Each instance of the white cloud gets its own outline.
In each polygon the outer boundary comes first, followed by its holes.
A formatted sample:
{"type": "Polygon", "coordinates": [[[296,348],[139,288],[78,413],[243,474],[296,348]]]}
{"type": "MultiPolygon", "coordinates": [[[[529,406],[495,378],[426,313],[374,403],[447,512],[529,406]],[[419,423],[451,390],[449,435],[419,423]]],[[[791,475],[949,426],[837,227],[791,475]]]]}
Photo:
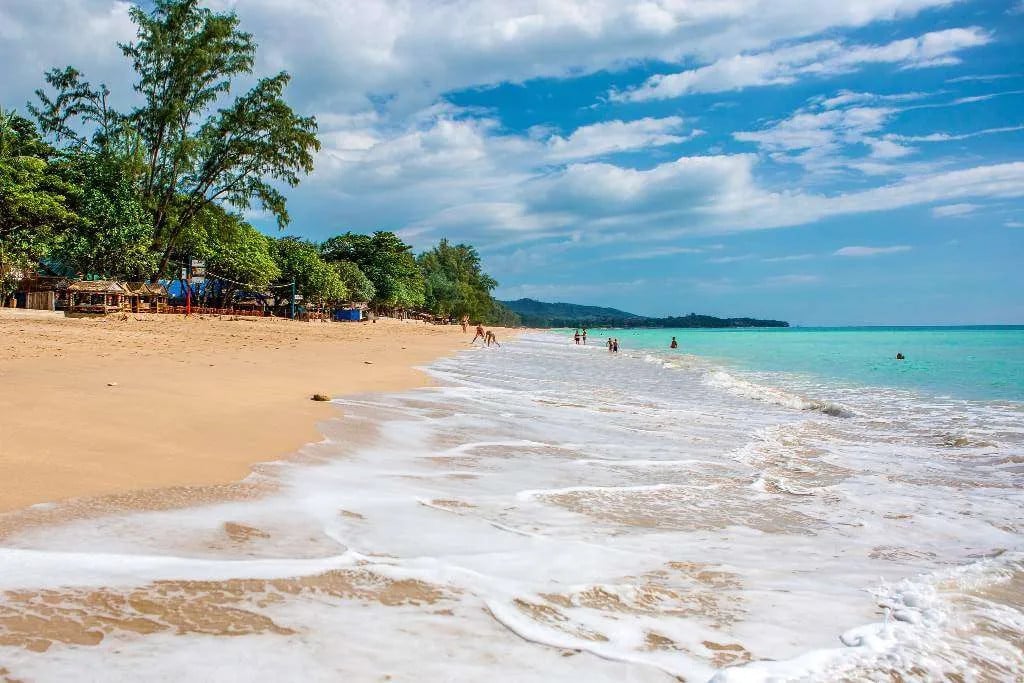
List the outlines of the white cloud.
{"type": "Polygon", "coordinates": [[[644,118],[628,122],[617,120],[602,122],[578,128],[567,137],[553,136],[546,141],[548,157],[554,161],[563,161],[598,157],[613,153],[631,151],[682,143],[698,135],[703,131],[692,131],[684,136],[685,122],[681,117],[673,116],[664,118],[644,118]]]}
{"type": "MultiPolygon", "coordinates": [[[[407,0],[362,0],[353,3],[330,0],[209,0],[212,7],[237,9],[244,29],[252,32],[261,46],[258,57],[261,70],[287,69],[295,76],[294,91],[304,110],[323,114],[366,110],[371,96],[394,111],[413,112],[435,102],[442,93],[470,87],[591,73],[647,60],[674,62],[692,59],[708,62],[837,29],[852,28],[913,15],[925,9],[949,5],[954,0],[860,0],[857,4],[826,3],[808,12],[805,0],[731,0],[687,2],[672,0],[494,0],[411,3],[407,0]]],[[[124,82],[123,59],[113,43],[133,37],[124,0],[5,0],[0,10],[0,62],[19,66],[0,83],[0,102],[17,104],[27,99],[44,68],[73,62],[95,81],[124,82]]]]}
{"type": "Polygon", "coordinates": [[[717,264],[727,264],[749,260],[755,258],[756,254],[746,254],[744,255],[739,255],[720,257],[713,258],[707,260],[708,263],[717,264]]]}
{"type": "Polygon", "coordinates": [[[601,261],[624,261],[647,260],[672,256],[696,254],[704,253],[704,249],[688,247],[677,247],[670,246],[616,254],[602,258],[601,261]]]}
{"type": "Polygon", "coordinates": [[[905,69],[955,64],[960,61],[956,53],[965,49],[986,44],[991,41],[990,35],[977,26],[930,32],[918,37],[894,41],[884,45],[849,45],[833,40],[813,41],[753,54],[739,54],[724,58],[702,67],[677,73],[652,76],[639,87],[624,93],[612,93],[613,98],[631,101],[641,101],[673,98],[692,93],[723,92],[757,86],[788,84],[806,76],[831,76],[852,71],[873,63],[895,64],[905,69]]]}
{"type": "Polygon", "coordinates": [[[958,141],[986,135],[1014,132],[1024,130],[1024,125],[1015,125],[1013,126],[1006,126],[989,128],[971,132],[958,134],[948,133],[935,133],[924,135],[913,136],[901,135],[886,135],[884,139],[903,142],[935,142],[958,141]]]}
{"type": "Polygon", "coordinates": [[[799,254],[765,258],[761,259],[762,261],[767,263],[780,262],[787,262],[808,260],[816,258],[816,254],[806,253],[804,254],[799,254]]]}
{"type": "Polygon", "coordinates": [[[944,205],[934,207],[931,212],[933,216],[938,218],[951,217],[959,217],[972,213],[981,207],[977,204],[967,203],[959,203],[957,204],[944,205]]]}
{"type": "Polygon", "coordinates": [[[1009,220],[1004,223],[1004,227],[1015,228],[1024,228],[1024,221],[1016,220],[1009,220]]]}
{"type": "Polygon", "coordinates": [[[818,284],[822,281],[819,276],[804,274],[788,274],[769,277],[762,281],[761,286],[768,287],[777,287],[818,284]]]}
{"type": "MultiPolygon", "coordinates": [[[[846,109],[832,108],[821,111],[801,110],[787,118],[759,131],[740,131],[732,134],[736,140],[755,143],[775,161],[797,163],[819,172],[844,166],[856,167],[845,154],[849,147],[867,147],[870,151],[870,158],[877,161],[886,172],[891,168],[883,162],[911,154],[914,150],[893,140],[884,139],[878,134],[899,110],[886,107],[855,106],[846,109]]],[[[871,172],[871,166],[863,164],[858,167],[862,172],[871,172]]]]}
{"type": "Polygon", "coordinates": [[[834,255],[838,256],[855,257],[865,257],[910,251],[912,247],[904,245],[899,246],[879,247],[857,246],[849,246],[843,247],[835,251],[834,255]]]}

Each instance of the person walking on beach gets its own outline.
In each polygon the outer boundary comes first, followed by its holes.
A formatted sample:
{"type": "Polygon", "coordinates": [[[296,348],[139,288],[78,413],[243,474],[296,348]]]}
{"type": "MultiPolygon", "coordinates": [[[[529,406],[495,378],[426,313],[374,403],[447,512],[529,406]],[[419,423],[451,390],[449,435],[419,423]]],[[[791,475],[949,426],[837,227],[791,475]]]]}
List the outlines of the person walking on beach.
{"type": "Polygon", "coordinates": [[[608,338],[607,341],[607,347],[609,352],[613,352],[613,342],[612,338],[608,338]]]}
{"type": "Polygon", "coordinates": [[[584,327],[582,330],[582,344],[586,346],[587,338],[587,329],[584,327]]]}
{"type": "Polygon", "coordinates": [[[612,350],[615,354],[619,352],[619,343],[617,338],[614,338],[612,344],[612,350]]]}
{"type": "Polygon", "coordinates": [[[581,340],[580,330],[576,329],[574,334],[574,338],[575,344],[579,345],[581,340]]]}
{"type": "Polygon", "coordinates": [[[473,345],[478,338],[482,340],[486,341],[486,338],[484,330],[481,324],[477,324],[476,329],[476,333],[471,343],[473,345]]]}
{"type": "Polygon", "coordinates": [[[673,336],[671,340],[670,347],[672,349],[676,349],[678,348],[678,344],[675,336],[673,336]]]}
{"type": "Polygon", "coordinates": [[[465,333],[468,331],[469,317],[465,315],[463,315],[460,321],[463,333],[465,333]]]}

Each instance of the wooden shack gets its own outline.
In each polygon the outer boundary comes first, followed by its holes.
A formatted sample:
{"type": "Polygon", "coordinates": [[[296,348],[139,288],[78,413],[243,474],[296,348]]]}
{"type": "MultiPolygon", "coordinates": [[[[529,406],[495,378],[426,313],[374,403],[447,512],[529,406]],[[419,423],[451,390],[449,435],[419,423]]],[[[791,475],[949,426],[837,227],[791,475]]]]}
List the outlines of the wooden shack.
{"type": "Polygon", "coordinates": [[[126,287],[115,281],[107,280],[86,280],[72,283],[68,287],[68,300],[67,311],[73,313],[109,313],[118,312],[128,305],[128,292],[126,287]]]}
{"type": "Polygon", "coordinates": [[[130,282],[125,284],[128,298],[132,312],[144,312],[159,313],[164,311],[168,306],[169,294],[166,288],[159,283],[137,282],[130,282]]]}
{"type": "Polygon", "coordinates": [[[14,295],[17,307],[21,308],[41,310],[63,310],[66,306],[68,295],[68,288],[73,281],[66,277],[38,275],[33,274],[21,280],[18,285],[14,295]]]}

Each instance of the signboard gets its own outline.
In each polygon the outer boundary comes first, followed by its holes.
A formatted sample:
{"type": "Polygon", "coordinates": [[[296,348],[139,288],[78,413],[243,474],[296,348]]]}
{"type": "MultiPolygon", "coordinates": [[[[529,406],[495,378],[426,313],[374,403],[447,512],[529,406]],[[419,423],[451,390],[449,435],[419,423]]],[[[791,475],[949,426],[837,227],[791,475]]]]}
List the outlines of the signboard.
{"type": "Polygon", "coordinates": [[[200,278],[205,278],[205,260],[191,259],[191,271],[193,279],[200,278]]]}

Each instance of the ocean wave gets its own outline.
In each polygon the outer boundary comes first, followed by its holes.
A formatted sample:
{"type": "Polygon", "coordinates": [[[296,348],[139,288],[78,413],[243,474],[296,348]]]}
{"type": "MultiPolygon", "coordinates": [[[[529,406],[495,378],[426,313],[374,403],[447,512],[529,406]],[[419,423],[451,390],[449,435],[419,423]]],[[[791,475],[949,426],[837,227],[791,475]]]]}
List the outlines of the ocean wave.
{"type": "Polygon", "coordinates": [[[774,387],[757,384],[730,374],[722,370],[713,370],[706,374],[703,381],[706,385],[725,390],[735,395],[799,410],[819,412],[834,417],[852,417],[855,413],[845,406],[829,401],[805,398],[774,387]]]}
{"type": "Polygon", "coordinates": [[[814,650],[787,660],[759,660],[721,670],[711,679],[711,683],[742,683],[771,680],[905,680],[901,674],[916,680],[978,680],[1012,680],[1024,666],[1024,653],[1019,646],[1019,634],[1024,632],[1024,614],[1019,605],[991,598],[1004,594],[1018,595],[1024,585],[1024,553],[1014,552],[891,584],[884,584],[872,592],[885,620],[849,629],[837,636],[843,647],[814,650]]]}

